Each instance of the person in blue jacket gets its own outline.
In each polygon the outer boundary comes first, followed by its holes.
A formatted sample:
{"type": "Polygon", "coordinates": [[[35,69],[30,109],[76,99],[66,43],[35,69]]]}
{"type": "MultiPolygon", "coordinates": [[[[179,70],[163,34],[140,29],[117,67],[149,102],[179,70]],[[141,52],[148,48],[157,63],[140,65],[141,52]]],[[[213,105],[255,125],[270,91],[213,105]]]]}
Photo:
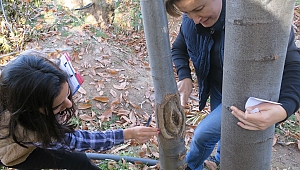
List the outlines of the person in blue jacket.
{"type": "MultiPolygon", "coordinates": [[[[180,31],[172,46],[172,59],[179,77],[178,88],[180,95],[181,105],[185,106],[193,88],[192,82],[191,71],[189,64],[190,58],[193,63],[197,77],[199,89],[199,100],[200,98],[199,109],[201,110],[205,107],[207,100],[210,96],[210,102],[211,112],[197,127],[194,134],[186,160],[188,164],[188,169],[202,169],[204,162],[214,168],[220,163],[221,114],[222,85],[223,69],[224,46],[225,30],[225,0],[165,0],[166,12],[172,16],[177,17],[183,15],[180,31]],[[218,142],[218,148],[215,156],[210,156],[216,144],[218,142]]],[[[257,106],[261,113],[249,114],[231,105],[232,114],[239,119],[238,125],[245,129],[252,130],[263,130],[279,122],[283,121],[298,110],[300,98],[300,53],[294,42],[294,31],[291,29],[280,93],[279,102],[283,105],[278,105],[265,103],[257,106]]]]}

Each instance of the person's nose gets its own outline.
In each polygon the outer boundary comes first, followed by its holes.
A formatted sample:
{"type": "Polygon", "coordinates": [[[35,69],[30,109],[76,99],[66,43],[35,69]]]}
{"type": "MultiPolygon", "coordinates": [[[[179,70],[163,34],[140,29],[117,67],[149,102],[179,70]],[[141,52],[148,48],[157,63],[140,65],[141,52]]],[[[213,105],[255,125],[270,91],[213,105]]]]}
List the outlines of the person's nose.
{"type": "Polygon", "coordinates": [[[195,13],[191,13],[187,14],[189,18],[193,20],[195,24],[199,24],[202,18],[202,17],[198,15],[195,13]]]}
{"type": "Polygon", "coordinates": [[[71,108],[72,107],[72,103],[71,100],[70,100],[67,98],[66,98],[61,109],[61,111],[65,110],[67,108],[71,108]]]}

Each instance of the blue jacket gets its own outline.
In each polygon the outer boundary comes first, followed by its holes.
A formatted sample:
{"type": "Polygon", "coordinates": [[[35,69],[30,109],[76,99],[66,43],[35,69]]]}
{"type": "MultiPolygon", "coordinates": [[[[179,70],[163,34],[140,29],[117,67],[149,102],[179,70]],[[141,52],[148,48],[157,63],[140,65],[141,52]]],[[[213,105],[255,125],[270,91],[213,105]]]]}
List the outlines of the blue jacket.
{"type": "MultiPolygon", "coordinates": [[[[193,63],[198,81],[199,91],[199,100],[200,98],[199,109],[202,110],[205,106],[210,93],[211,86],[215,86],[222,93],[223,58],[224,54],[225,22],[225,0],[223,0],[223,7],[219,19],[212,27],[208,28],[203,27],[201,24],[195,24],[192,19],[189,19],[185,14],[183,17],[180,31],[172,46],[172,59],[176,69],[179,80],[186,78],[192,78],[189,63],[189,58],[193,63]],[[212,62],[216,67],[211,68],[212,62]]],[[[279,101],[288,114],[289,116],[298,110],[300,101],[300,52],[294,42],[294,33],[292,28],[290,35],[282,81],[279,101]]]]}
{"type": "MultiPolygon", "coordinates": [[[[200,102],[200,110],[202,110],[205,106],[210,93],[211,82],[208,80],[208,76],[210,68],[211,50],[216,40],[220,42],[217,50],[222,51],[217,53],[221,55],[216,56],[219,60],[220,70],[221,74],[214,78],[222,81],[223,53],[224,55],[225,20],[225,9],[224,4],[220,16],[217,22],[210,28],[206,28],[199,24],[196,25],[193,21],[186,16],[188,15],[184,15],[182,21],[182,25],[180,29],[180,32],[172,46],[172,59],[175,65],[179,79],[180,80],[187,78],[191,78],[191,71],[189,65],[189,58],[192,60],[196,73],[198,81],[200,102]],[[217,31],[221,34],[220,38],[214,40],[212,34],[216,32],[217,31]]],[[[221,89],[222,82],[216,89],[221,89]]]]}

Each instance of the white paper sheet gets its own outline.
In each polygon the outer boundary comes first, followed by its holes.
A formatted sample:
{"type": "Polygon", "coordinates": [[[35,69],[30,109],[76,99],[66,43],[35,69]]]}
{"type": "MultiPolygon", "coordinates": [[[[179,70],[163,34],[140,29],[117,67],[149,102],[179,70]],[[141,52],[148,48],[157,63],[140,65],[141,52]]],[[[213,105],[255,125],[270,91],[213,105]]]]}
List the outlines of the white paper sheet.
{"type": "MultiPolygon", "coordinates": [[[[249,97],[245,105],[245,109],[248,107],[254,106],[265,102],[267,103],[278,104],[276,105],[281,105],[280,103],[266,100],[253,97],[249,97]]],[[[249,112],[251,113],[255,113],[260,111],[258,110],[260,109],[256,108],[251,111],[249,112]]]]}

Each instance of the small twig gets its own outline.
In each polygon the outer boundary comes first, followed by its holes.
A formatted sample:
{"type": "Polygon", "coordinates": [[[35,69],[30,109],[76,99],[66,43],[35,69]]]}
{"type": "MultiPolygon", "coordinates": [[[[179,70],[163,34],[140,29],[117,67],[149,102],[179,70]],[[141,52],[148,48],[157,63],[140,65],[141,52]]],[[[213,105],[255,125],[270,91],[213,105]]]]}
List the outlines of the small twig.
{"type": "Polygon", "coordinates": [[[12,29],[9,24],[7,18],[5,14],[5,11],[3,5],[2,0],[0,0],[1,9],[5,20],[5,24],[6,24],[11,33],[13,33],[12,29]]]}
{"type": "Polygon", "coordinates": [[[21,52],[19,51],[15,51],[17,52],[12,52],[7,54],[3,54],[5,55],[0,56],[0,60],[1,59],[8,56],[14,55],[21,52]]]}
{"type": "Polygon", "coordinates": [[[96,3],[93,2],[91,3],[90,3],[82,7],[74,9],[75,10],[81,10],[86,9],[91,7],[96,3]]]}

